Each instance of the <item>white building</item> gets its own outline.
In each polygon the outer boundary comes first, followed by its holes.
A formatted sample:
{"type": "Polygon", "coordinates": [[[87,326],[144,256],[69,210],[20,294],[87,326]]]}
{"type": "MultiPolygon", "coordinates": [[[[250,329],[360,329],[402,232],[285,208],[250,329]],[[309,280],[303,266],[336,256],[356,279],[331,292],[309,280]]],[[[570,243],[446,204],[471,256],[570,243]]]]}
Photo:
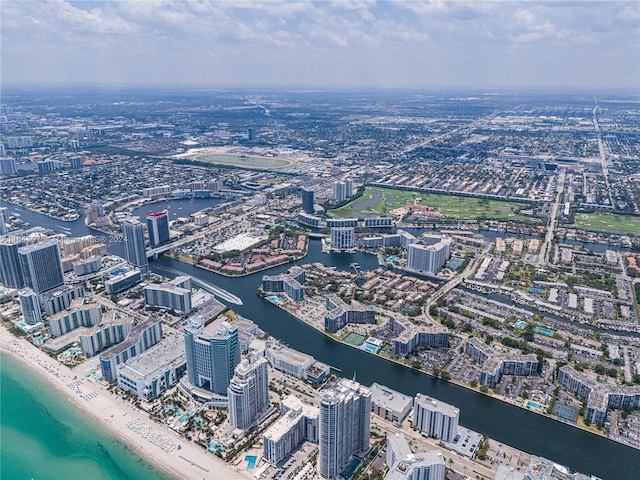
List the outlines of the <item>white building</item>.
{"type": "Polygon", "coordinates": [[[144,292],[145,304],[149,306],[171,309],[180,314],[187,314],[191,312],[192,306],[192,294],[190,288],[184,288],[177,285],[173,282],[162,284],[150,284],[144,287],[144,292]]]}
{"type": "Polygon", "coordinates": [[[413,425],[421,431],[422,435],[442,440],[445,444],[453,442],[457,434],[459,417],[459,409],[420,393],[415,396],[414,402],[413,425]]]}
{"type": "Polygon", "coordinates": [[[256,360],[252,361],[246,358],[236,366],[234,374],[227,390],[229,405],[229,422],[232,427],[247,431],[256,426],[261,416],[269,408],[268,379],[268,362],[264,357],[260,357],[256,360]]]}
{"type": "Polygon", "coordinates": [[[42,321],[42,315],[40,302],[37,294],[31,288],[27,288],[19,291],[18,295],[20,303],[21,312],[22,312],[25,323],[29,325],[36,325],[42,321]]]}
{"type": "Polygon", "coordinates": [[[393,390],[385,386],[375,383],[370,386],[372,398],[371,404],[373,413],[386,420],[397,423],[401,423],[409,413],[412,407],[413,399],[409,396],[393,390]]]}
{"type": "Polygon", "coordinates": [[[305,441],[318,443],[319,433],[319,408],[305,404],[295,396],[289,395],[282,400],[282,416],[267,429],[263,435],[263,452],[265,460],[275,466],[281,463],[305,441]]]}
{"type": "Polygon", "coordinates": [[[334,384],[320,391],[319,444],[318,467],[321,477],[328,479],[335,479],[353,456],[366,454],[370,447],[371,391],[354,381],[346,379],[341,379],[334,384]]]}
{"type": "Polygon", "coordinates": [[[408,245],[407,250],[407,268],[414,271],[433,274],[437,274],[446,263],[450,256],[451,252],[451,238],[442,238],[439,242],[431,245],[413,244],[408,245]]]}
{"type": "Polygon", "coordinates": [[[410,449],[403,435],[389,435],[387,438],[387,455],[386,457],[389,470],[384,480],[445,480],[446,467],[442,453],[438,450],[413,454],[410,449]]]}
{"type": "Polygon", "coordinates": [[[176,385],[179,379],[186,371],[186,361],[183,335],[175,334],[161,341],[143,353],[116,366],[118,386],[123,390],[133,392],[141,401],[150,402],[161,396],[166,390],[176,385]]]}
{"type": "Polygon", "coordinates": [[[73,300],[70,309],[56,313],[48,318],[48,324],[50,331],[51,337],[59,337],[79,327],[92,327],[102,322],[102,307],[97,304],[84,304],[84,297],[73,300]]]}
{"type": "Polygon", "coordinates": [[[355,246],[355,232],[353,227],[335,227],[331,229],[331,249],[336,250],[344,250],[353,249],[355,246]]]}

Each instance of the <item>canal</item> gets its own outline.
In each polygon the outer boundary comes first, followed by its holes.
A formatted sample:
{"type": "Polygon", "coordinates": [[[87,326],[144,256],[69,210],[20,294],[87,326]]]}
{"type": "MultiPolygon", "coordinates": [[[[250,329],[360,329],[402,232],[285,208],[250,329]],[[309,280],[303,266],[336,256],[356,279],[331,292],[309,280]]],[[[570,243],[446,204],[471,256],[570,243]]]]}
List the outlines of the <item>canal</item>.
{"type": "MultiPolygon", "coordinates": [[[[256,292],[264,272],[237,278],[227,278],[166,257],[150,263],[153,270],[169,275],[169,270],[182,272],[218,286],[240,297],[244,301],[242,306],[230,305],[240,314],[256,322],[262,329],[296,349],[309,354],[321,361],[341,370],[343,376],[351,378],[355,374],[358,381],[366,386],[376,381],[410,396],[420,391],[460,408],[460,423],[465,426],[518,449],[547,458],[582,472],[596,475],[606,480],[629,479],[639,478],[640,464],[640,451],[481,394],[409,369],[334,341],[259,297],[256,292]]],[[[350,254],[322,254],[319,241],[311,241],[309,255],[296,263],[318,262],[341,269],[347,270],[352,262],[358,262],[363,270],[375,268],[378,264],[375,256],[362,253],[350,254]]],[[[34,226],[40,225],[73,236],[87,235],[96,233],[86,227],[81,219],[75,222],[62,222],[10,205],[8,211],[20,213],[21,218],[34,226]]],[[[186,216],[205,207],[204,201],[185,201],[179,216],[186,216]]],[[[122,255],[122,244],[109,244],[109,252],[122,255]]],[[[290,265],[271,268],[268,274],[276,274],[287,269],[290,265]]]]}

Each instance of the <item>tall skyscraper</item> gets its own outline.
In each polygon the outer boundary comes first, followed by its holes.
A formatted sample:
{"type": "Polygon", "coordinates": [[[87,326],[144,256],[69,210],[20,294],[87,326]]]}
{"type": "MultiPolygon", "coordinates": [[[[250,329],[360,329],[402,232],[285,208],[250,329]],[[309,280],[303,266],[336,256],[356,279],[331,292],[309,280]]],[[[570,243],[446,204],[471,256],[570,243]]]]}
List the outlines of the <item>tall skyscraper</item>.
{"type": "Polygon", "coordinates": [[[6,207],[0,207],[0,235],[4,235],[7,233],[8,211],[6,207]]]}
{"type": "Polygon", "coordinates": [[[419,429],[423,435],[442,440],[444,442],[453,442],[457,434],[458,428],[459,410],[453,406],[437,400],[425,395],[418,393],[415,397],[414,401],[413,426],[419,429]]]}
{"type": "Polygon", "coordinates": [[[341,379],[334,384],[320,391],[319,446],[318,462],[320,475],[327,479],[336,479],[353,455],[363,455],[370,449],[370,442],[371,391],[352,380],[341,379]]]}
{"type": "Polygon", "coordinates": [[[34,325],[42,321],[42,316],[40,302],[37,294],[31,289],[25,289],[20,291],[18,295],[20,303],[21,311],[23,315],[25,323],[29,325],[34,325]]]}
{"type": "Polygon", "coordinates": [[[25,284],[34,291],[39,294],[65,284],[59,244],[58,240],[54,239],[18,248],[18,256],[25,284]]]}
{"type": "Polygon", "coordinates": [[[168,213],[165,209],[164,211],[150,213],[146,218],[148,230],[150,247],[154,247],[168,243],[170,239],[168,213]]]}
{"type": "Polygon", "coordinates": [[[6,287],[19,289],[25,286],[24,278],[20,264],[18,252],[19,248],[24,245],[22,237],[6,235],[0,237],[0,282],[6,287]]]}
{"type": "Polygon", "coordinates": [[[203,318],[198,316],[184,331],[188,379],[195,386],[225,396],[236,366],[240,361],[240,348],[238,344],[238,329],[225,321],[215,321],[205,327],[203,318]]]}
{"type": "Polygon", "coordinates": [[[268,380],[268,362],[263,356],[255,360],[244,359],[235,369],[235,373],[228,388],[227,393],[229,404],[229,422],[232,427],[244,430],[249,430],[256,425],[260,416],[269,407],[268,380]]]}
{"type": "Polygon", "coordinates": [[[129,218],[123,222],[123,229],[125,253],[125,257],[129,263],[139,268],[142,274],[146,276],[149,272],[148,267],[148,261],[146,253],[144,234],[144,225],[134,218],[129,218]]]}
{"type": "Polygon", "coordinates": [[[314,191],[310,189],[306,188],[302,188],[301,190],[302,208],[305,213],[312,214],[314,213],[314,191]]]}

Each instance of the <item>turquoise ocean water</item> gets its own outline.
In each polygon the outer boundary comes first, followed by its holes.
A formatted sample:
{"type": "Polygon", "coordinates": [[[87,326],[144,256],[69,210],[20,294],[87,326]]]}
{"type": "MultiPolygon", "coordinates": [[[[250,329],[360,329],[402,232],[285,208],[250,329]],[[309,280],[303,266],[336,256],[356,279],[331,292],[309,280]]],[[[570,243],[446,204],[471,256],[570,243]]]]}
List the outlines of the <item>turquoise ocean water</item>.
{"type": "Polygon", "coordinates": [[[0,477],[4,480],[86,480],[147,480],[168,480],[172,478],[140,458],[133,449],[103,429],[96,421],[68,403],[58,391],[10,356],[2,354],[0,358],[0,477]]]}

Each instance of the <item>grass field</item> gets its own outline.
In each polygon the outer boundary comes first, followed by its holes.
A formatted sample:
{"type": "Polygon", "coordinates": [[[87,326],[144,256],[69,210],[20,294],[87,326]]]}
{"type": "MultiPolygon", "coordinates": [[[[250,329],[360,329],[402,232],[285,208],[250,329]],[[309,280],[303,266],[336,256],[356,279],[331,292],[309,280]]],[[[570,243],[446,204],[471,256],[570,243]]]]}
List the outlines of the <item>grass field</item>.
{"type": "Polygon", "coordinates": [[[237,167],[255,169],[276,169],[288,167],[292,165],[294,161],[272,157],[265,157],[225,154],[202,154],[194,157],[194,159],[200,162],[237,167]]]}
{"type": "Polygon", "coordinates": [[[489,219],[500,220],[514,220],[532,223],[541,223],[540,219],[518,214],[518,210],[530,208],[528,204],[451,195],[399,190],[377,187],[367,187],[362,195],[343,207],[329,212],[329,216],[338,218],[384,216],[389,215],[390,211],[406,205],[416,203],[431,207],[446,217],[464,220],[489,219]],[[417,203],[415,199],[420,199],[417,203]]]}
{"type": "Polygon", "coordinates": [[[636,235],[640,235],[640,217],[634,216],[628,216],[611,213],[577,213],[575,216],[575,227],[588,230],[593,230],[610,232],[615,233],[627,233],[636,235]]]}

